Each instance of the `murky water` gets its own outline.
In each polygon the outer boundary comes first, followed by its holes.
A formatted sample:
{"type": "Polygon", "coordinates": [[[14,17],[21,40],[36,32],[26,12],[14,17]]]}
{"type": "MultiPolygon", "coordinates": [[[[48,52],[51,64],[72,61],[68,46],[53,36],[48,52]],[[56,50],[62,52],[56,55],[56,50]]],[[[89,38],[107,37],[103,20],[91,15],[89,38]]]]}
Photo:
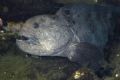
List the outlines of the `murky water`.
{"type": "MultiPolygon", "coordinates": [[[[104,62],[98,70],[96,70],[89,68],[89,64],[85,64],[85,66],[84,67],[79,64],[80,63],[70,61],[70,60],[64,57],[44,56],[37,56],[26,53],[20,49],[19,48],[16,44],[16,38],[20,38],[19,37],[17,33],[21,27],[22,24],[28,19],[32,17],[37,15],[41,15],[45,14],[54,15],[59,9],[65,5],[66,5],[66,1],[65,4],[59,0],[57,1],[60,3],[55,3],[56,1],[54,2],[45,0],[31,0],[27,3],[26,0],[17,0],[19,1],[11,0],[12,1],[6,0],[2,0],[0,4],[0,17],[3,21],[3,25],[1,26],[0,24],[0,80],[120,80],[120,31],[120,15],[119,13],[113,12],[112,17],[112,24],[115,28],[112,34],[107,38],[109,39],[103,51],[104,51],[104,62]],[[20,26],[16,28],[17,24],[21,25],[20,26]]],[[[60,17],[62,17],[67,14],[62,13],[64,14],[60,17]]],[[[92,55],[89,54],[88,56],[84,55],[87,57],[92,55]]],[[[89,5],[94,5],[98,3],[92,4],[89,5]]],[[[117,2],[117,7],[119,7],[118,3],[117,2]]],[[[67,19],[72,19],[68,17],[67,19]]],[[[115,4],[114,2],[114,6],[116,6],[115,4]]],[[[75,14],[78,14],[76,13],[72,12],[75,14]]],[[[87,4],[89,4],[88,1],[87,4]]],[[[86,61],[81,61],[84,62],[86,61]]]]}

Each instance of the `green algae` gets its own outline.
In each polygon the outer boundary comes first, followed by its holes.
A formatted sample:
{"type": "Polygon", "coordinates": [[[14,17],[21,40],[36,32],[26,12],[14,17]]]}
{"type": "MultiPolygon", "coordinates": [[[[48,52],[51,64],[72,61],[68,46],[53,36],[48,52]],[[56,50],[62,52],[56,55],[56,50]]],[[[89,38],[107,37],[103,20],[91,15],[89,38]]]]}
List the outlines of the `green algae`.
{"type": "Polygon", "coordinates": [[[6,55],[2,56],[0,56],[0,80],[66,80],[68,76],[67,72],[71,72],[72,71],[68,71],[68,69],[74,71],[75,67],[77,68],[78,67],[74,64],[71,64],[71,63],[63,59],[42,58],[34,59],[36,58],[29,57],[25,57],[22,55],[16,55],[12,53],[7,53],[6,55]]]}
{"type": "Polygon", "coordinates": [[[29,74],[29,70],[31,63],[32,62],[28,59],[24,59],[24,58],[19,56],[15,56],[7,55],[8,56],[1,57],[0,62],[0,79],[3,80],[28,80],[27,75],[29,74]]]}

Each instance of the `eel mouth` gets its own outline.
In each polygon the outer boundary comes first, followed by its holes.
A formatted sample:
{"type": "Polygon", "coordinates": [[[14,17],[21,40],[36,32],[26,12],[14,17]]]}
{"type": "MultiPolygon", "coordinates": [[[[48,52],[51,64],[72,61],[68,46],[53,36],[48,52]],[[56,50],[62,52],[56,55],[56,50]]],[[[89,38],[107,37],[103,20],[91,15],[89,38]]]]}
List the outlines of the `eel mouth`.
{"type": "Polygon", "coordinates": [[[23,35],[21,36],[20,36],[16,39],[21,40],[28,40],[30,38],[28,37],[23,35]]]}
{"type": "Polygon", "coordinates": [[[26,43],[27,44],[37,45],[39,43],[37,38],[34,36],[29,37],[25,35],[19,35],[19,38],[18,36],[17,41],[26,43]]]}

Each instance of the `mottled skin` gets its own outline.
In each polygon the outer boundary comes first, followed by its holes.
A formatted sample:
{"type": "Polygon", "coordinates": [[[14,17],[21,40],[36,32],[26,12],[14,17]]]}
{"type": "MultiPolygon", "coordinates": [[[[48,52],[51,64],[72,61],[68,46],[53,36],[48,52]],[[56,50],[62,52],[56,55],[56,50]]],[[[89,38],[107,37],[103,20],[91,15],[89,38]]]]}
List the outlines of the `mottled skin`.
{"type": "Polygon", "coordinates": [[[68,27],[69,27],[68,22],[63,20],[58,19],[56,16],[48,15],[43,15],[41,16],[36,16],[26,21],[21,30],[19,34],[21,36],[21,40],[17,40],[17,43],[20,48],[24,51],[31,54],[35,55],[44,56],[50,56],[57,55],[55,56],[60,56],[62,55],[58,53],[63,53],[60,51],[62,51],[66,48],[63,46],[68,46],[68,45],[72,40],[72,36],[73,34],[68,27]]]}
{"type": "Polygon", "coordinates": [[[104,57],[103,50],[108,40],[108,35],[112,32],[113,28],[111,26],[111,19],[112,15],[111,14],[111,10],[100,6],[79,5],[74,5],[72,6],[67,6],[60,9],[54,16],[50,15],[45,15],[37,16],[27,20],[23,26],[23,27],[20,32],[19,35],[22,36],[21,40],[17,40],[17,44],[20,49],[28,53],[33,55],[44,56],[57,56],[66,57],[70,60],[76,62],[78,62],[81,66],[85,66],[89,67],[93,69],[98,69],[100,66],[102,62],[104,57]]]}

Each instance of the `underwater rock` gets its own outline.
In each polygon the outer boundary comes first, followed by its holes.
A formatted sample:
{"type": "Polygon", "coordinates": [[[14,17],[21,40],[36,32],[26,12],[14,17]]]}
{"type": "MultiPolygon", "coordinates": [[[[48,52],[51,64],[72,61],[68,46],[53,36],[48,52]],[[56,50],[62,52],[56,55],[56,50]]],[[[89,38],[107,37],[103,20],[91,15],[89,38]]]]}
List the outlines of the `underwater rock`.
{"type": "Polygon", "coordinates": [[[90,70],[85,68],[82,68],[77,70],[70,76],[71,77],[66,80],[103,80],[101,79],[100,79],[94,74],[95,73],[90,70]]]}
{"type": "Polygon", "coordinates": [[[117,6],[120,6],[120,0],[104,0],[105,3],[110,4],[117,6]]]}
{"type": "Polygon", "coordinates": [[[31,63],[32,60],[28,59],[26,59],[20,56],[10,55],[6,55],[1,57],[0,58],[0,79],[3,80],[27,80],[25,79],[30,80],[27,76],[29,74],[30,70],[29,71],[31,63]]]}
{"type": "Polygon", "coordinates": [[[21,22],[8,22],[7,24],[7,28],[4,30],[16,33],[19,32],[22,27],[22,25],[25,23],[21,22]]]}
{"type": "MultiPolygon", "coordinates": [[[[110,47],[107,49],[109,49],[108,53],[110,54],[108,58],[109,59],[109,63],[110,67],[114,68],[113,69],[111,76],[107,77],[105,77],[105,80],[120,80],[120,40],[115,40],[113,41],[112,39],[110,47]]],[[[117,37],[119,37],[118,35],[117,37]]]]}
{"type": "Polygon", "coordinates": [[[26,0],[16,0],[18,1],[14,0],[1,0],[0,3],[0,8],[2,5],[2,10],[0,10],[0,17],[4,18],[3,19],[3,20],[12,21],[10,20],[14,21],[18,21],[25,20],[33,16],[43,14],[49,14],[47,13],[51,14],[55,13],[57,9],[58,10],[60,7],[61,6],[63,5],[59,4],[58,4],[50,0],[28,0],[30,1],[26,0]],[[7,9],[6,11],[4,8],[5,6],[7,9]]]}
{"type": "Polygon", "coordinates": [[[22,37],[19,39],[17,39],[16,43],[20,49],[29,54],[40,56],[57,56],[66,57],[70,60],[76,62],[77,62],[82,66],[86,66],[91,68],[95,70],[96,70],[101,67],[100,66],[104,59],[103,60],[104,56],[103,50],[108,40],[108,34],[109,36],[111,32],[112,34],[113,26],[111,26],[111,17],[112,17],[110,9],[105,8],[102,6],[98,6],[80,5],[75,5],[71,6],[67,6],[60,9],[54,16],[52,15],[44,15],[36,16],[27,20],[24,24],[22,28],[19,33],[19,35],[22,37]]]}
{"type": "Polygon", "coordinates": [[[3,23],[2,19],[0,17],[0,31],[2,29],[3,23]]]}
{"type": "Polygon", "coordinates": [[[91,4],[95,4],[99,1],[97,0],[52,0],[58,3],[69,4],[77,4],[82,3],[91,4]]]}

